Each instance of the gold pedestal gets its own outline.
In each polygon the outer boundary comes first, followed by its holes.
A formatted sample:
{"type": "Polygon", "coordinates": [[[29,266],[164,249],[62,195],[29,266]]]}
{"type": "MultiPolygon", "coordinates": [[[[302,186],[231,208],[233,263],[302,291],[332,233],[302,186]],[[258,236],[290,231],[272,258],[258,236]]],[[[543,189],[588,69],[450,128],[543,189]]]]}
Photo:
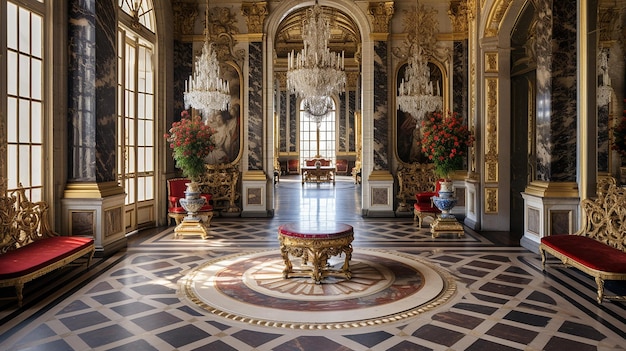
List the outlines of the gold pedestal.
{"type": "Polygon", "coordinates": [[[443,218],[439,215],[435,221],[431,225],[431,234],[434,239],[440,235],[438,234],[457,234],[458,238],[464,236],[464,230],[462,224],[457,221],[456,218],[443,218]]]}
{"type": "Polygon", "coordinates": [[[208,230],[204,223],[200,219],[194,220],[196,219],[191,219],[185,218],[181,223],[177,225],[174,231],[175,233],[174,238],[181,237],[187,235],[200,235],[204,239],[208,238],[208,230]]]}

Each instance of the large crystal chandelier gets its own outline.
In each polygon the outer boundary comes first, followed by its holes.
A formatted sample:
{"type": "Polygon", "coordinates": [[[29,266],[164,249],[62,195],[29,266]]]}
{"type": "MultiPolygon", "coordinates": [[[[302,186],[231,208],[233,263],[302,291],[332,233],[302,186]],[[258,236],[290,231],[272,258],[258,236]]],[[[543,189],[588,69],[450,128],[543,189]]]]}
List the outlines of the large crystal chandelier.
{"type": "Polygon", "coordinates": [[[408,23],[413,24],[408,28],[414,28],[409,35],[409,55],[408,64],[399,88],[397,99],[397,105],[399,109],[412,115],[417,121],[421,121],[426,114],[437,110],[441,110],[442,106],[442,100],[438,83],[435,89],[430,78],[430,69],[428,62],[426,48],[432,53],[433,48],[428,46],[434,46],[434,35],[433,31],[436,24],[434,21],[432,12],[425,11],[418,3],[413,14],[409,18],[408,23]]]}
{"type": "Polygon", "coordinates": [[[288,56],[287,84],[291,92],[305,100],[304,105],[310,107],[306,110],[313,116],[324,116],[328,110],[328,101],[333,94],[339,94],[345,90],[346,76],[344,69],[344,55],[329,51],[328,44],[330,37],[330,19],[316,1],[314,6],[306,10],[302,23],[302,35],[304,47],[297,55],[292,51],[288,56]]]}
{"type": "Polygon", "coordinates": [[[190,107],[199,110],[206,120],[214,111],[221,110],[227,110],[230,99],[229,86],[228,82],[223,81],[220,77],[219,61],[217,59],[217,55],[210,40],[209,27],[209,4],[207,0],[205,39],[201,55],[196,58],[193,75],[185,83],[184,101],[186,109],[190,107]]]}

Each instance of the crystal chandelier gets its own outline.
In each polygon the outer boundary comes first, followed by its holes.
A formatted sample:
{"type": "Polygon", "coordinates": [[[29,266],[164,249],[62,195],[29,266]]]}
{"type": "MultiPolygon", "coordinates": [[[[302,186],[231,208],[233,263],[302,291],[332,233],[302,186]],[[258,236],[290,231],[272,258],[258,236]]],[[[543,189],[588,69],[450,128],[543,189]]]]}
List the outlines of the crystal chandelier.
{"type": "Polygon", "coordinates": [[[424,46],[420,43],[420,39],[426,44],[434,45],[434,40],[433,29],[434,23],[430,21],[431,25],[426,28],[418,28],[418,23],[429,23],[428,18],[423,17],[432,17],[432,12],[424,11],[423,6],[420,8],[418,4],[413,15],[413,22],[414,32],[410,33],[409,54],[408,64],[399,88],[397,99],[397,107],[401,110],[412,115],[417,121],[421,121],[426,114],[438,110],[442,110],[442,101],[438,82],[435,90],[430,77],[430,70],[424,46]]]}
{"type": "Polygon", "coordinates": [[[328,44],[330,37],[330,18],[323,11],[316,1],[314,6],[307,9],[302,22],[302,35],[304,47],[298,54],[288,53],[288,60],[287,83],[290,91],[305,100],[305,104],[313,108],[318,107],[318,109],[308,111],[311,115],[324,116],[327,111],[328,99],[334,94],[339,94],[345,90],[346,76],[344,69],[344,55],[329,51],[328,44]]]}
{"type": "Polygon", "coordinates": [[[196,59],[194,73],[185,84],[184,101],[186,109],[191,107],[200,111],[206,120],[213,111],[222,110],[227,110],[230,99],[229,86],[228,82],[224,82],[220,77],[219,63],[217,59],[217,54],[210,41],[209,28],[209,4],[207,0],[205,39],[201,55],[196,59]]]}
{"type": "Polygon", "coordinates": [[[334,108],[334,106],[331,98],[326,96],[317,97],[309,98],[305,99],[303,103],[304,107],[304,115],[315,122],[319,125],[322,121],[328,112],[334,108]]]}

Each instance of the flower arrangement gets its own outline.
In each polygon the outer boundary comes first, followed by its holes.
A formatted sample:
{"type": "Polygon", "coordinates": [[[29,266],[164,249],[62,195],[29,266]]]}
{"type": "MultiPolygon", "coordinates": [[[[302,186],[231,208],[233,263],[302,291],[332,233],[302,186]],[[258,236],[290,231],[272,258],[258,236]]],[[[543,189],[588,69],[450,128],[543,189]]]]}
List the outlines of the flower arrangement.
{"type": "Polygon", "coordinates": [[[449,113],[445,116],[439,112],[434,112],[422,120],[423,135],[421,140],[422,150],[426,157],[434,163],[435,167],[435,172],[438,177],[445,179],[449,179],[449,174],[453,171],[461,168],[463,164],[463,156],[467,154],[467,148],[473,145],[474,138],[467,126],[463,123],[462,116],[456,113],[449,113]]]}
{"type": "Polygon", "coordinates": [[[626,116],[623,116],[619,124],[614,128],[613,133],[614,140],[613,141],[612,149],[618,152],[622,159],[622,162],[626,162],[626,116]]]}
{"type": "Polygon", "coordinates": [[[187,110],[181,111],[181,120],[173,123],[171,129],[164,136],[170,144],[170,147],[173,151],[173,157],[176,163],[176,167],[182,170],[183,175],[193,181],[203,174],[205,170],[205,158],[215,147],[211,137],[214,133],[214,130],[203,122],[199,116],[191,118],[187,110]]]}

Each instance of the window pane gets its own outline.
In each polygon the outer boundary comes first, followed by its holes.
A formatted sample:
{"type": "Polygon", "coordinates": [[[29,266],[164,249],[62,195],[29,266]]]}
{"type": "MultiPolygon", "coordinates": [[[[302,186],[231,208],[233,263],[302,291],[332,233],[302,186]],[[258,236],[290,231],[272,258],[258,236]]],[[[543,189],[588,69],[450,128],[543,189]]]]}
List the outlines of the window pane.
{"type": "Polygon", "coordinates": [[[32,22],[32,44],[31,42],[32,56],[38,58],[42,58],[42,49],[43,45],[42,38],[42,19],[39,15],[33,14],[31,18],[32,22]]]}
{"type": "Polygon", "coordinates": [[[18,134],[17,129],[17,120],[16,116],[18,115],[17,106],[17,99],[10,97],[7,102],[7,140],[9,143],[13,143],[17,142],[17,138],[18,134]]]}
{"type": "Polygon", "coordinates": [[[19,92],[20,97],[30,97],[29,87],[30,89],[30,59],[28,56],[20,54],[19,57],[19,80],[18,78],[19,86],[18,85],[19,92]]]}
{"type": "Polygon", "coordinates": [[[17,95],[18,88],[18,58],[17,53],[8,51],[7,54],[7,68],[8,66],[7,73],[7,93],[10,95],[17,95]]]}
{"type": "Polygon", "coordinates": [[[20,99],[19,102],[18,125],[18,139],[20,143],[30,143],[30,102],[24,99],[20,99]]]}
{"type": "Polygon", "coordinates": [[[31,185],[30,179],[31,177],[30,173],[31,169],[29,160],[30,156],[30,149],[29,145],[19,145],[18,151],[19,157],[18,165],[19,171],[18,176],[19,182],[21,182],[24,187],[30,187],[31,185]]]}
{"type": "Polygon", "coordinates": [[[19,180],[18,179],[18,167],[17,163],[18,157],[17,145],[9,144],[7,147],[7,168],[8,188],[13,189],[17,188],[19,180]]]}
{"type": "Polygon", "coordinates": [[[37,59],[31,59],[31,65],[32,63],[31,69],[32,77],[30,90],[31,92],[31,96],[33,99],[40,100],[42,97],[43,82],[42,71],[42,61],[37,59]]]}
{"type": "Polygon", "coordinates": [[[144,178],[142,177],[138,177],[137,182],[137,201],[144,201],[145,199],[145,185],[144,178]]]}
{"type": "Polygon", "coordinates": [[[17,6],[9,2],[7,4],[7,8],[6,21],[7,19],[6,27],[7,43],[7,47],[12,50],[18,50],[18,38],[17,21],[17,6]]]}
{"type": "Polygon", "coordinates": [[[39,144],[43,142],[42,135],[42,124],[43,118],[42,114],[41,103],[37,102],[33,102],[31,105],[32,110],[31,111],[32,128],[31,131],[31,142],[34,143],[39,143],[39,144]]]}
{"type": "Polygon", "coordinates": [[[30,33],[30,12],[23,8],[19,8],[19,50],[22,52],[27,54],[30,53],[31,36],[30,33]]]}
{"type": "MultiPolygon", "coordinates": [[[[30,150],[31,152],[31,166],[33,170],[43,169],[43,164],[42,147],[34,145],[30,150]]],[[[42,186],[43,184],[42,176],[42,172],[38,172],[34,171],[36,172],[32,172],[32,182],[31,186],[42,186]]]]}

